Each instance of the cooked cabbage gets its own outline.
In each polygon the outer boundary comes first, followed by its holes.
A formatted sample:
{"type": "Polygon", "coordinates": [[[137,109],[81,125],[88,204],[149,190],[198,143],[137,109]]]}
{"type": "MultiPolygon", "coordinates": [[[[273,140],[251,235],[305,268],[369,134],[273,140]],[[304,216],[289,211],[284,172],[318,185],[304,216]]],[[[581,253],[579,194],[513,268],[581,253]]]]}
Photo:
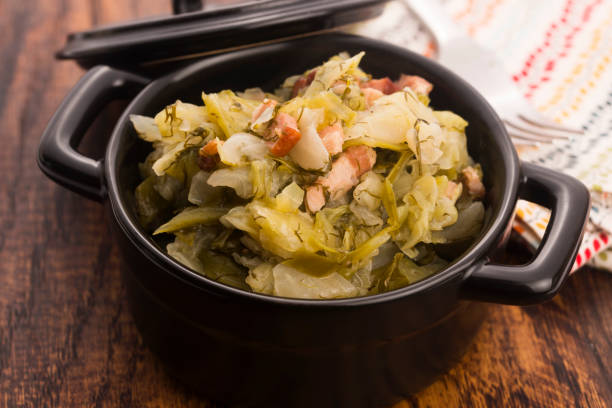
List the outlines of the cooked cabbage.
{"type": "Polygon", "coordinates": [[[389,86],[391,80],[374,81],[358,67],[364,52],[351,57],[344,53],[304,72],[286,79],[272,95],[259,88],[203,94],[203,107],[179,101],[162,109],[154,118],[134,114],[130,118],[140,138],[152,144],[152,151],[138,167],[143,179],[134,192],[136,208],[141,224],[166,246],[168,254],[191,269],[218,282],[267,295],[312,299],[327,299],[371,295],[413,284],[443,269],[451,260],[448,244],[465,248],[481,232],[486,206],[463,186],[464,169],[472,167],[471,182],[478,183],[484,174],[468,154],[465,130],[469,123],[453,112],[433,110],[425,93],[416,94],[409,87],[389,86]]]}
{"type": "Polygon", "coordinates": [[[306,170],[321,170],[329,163],[330,155],[323,143],[317,131],[318,126],[324,121],[324,113],[323,109],[318,109],[302,108],[301,112],[301,116],[298,122],[302,136],[290,153],[290,157],[302,168],[306,170]]]}
{"type": "Polygon", "coordinates": [[[340,57],[332,58],[321,66],[317,71],[313,81],[304,93],[304,97],[310,97],[329,90],[336,81],[352,71],[356,70],[362,58],[365,54],[363,51],[350,58],[344,58],[340,57]]]}
{"type": "Polygon", "coordinates": [[[259,104],[257,100],[243,98],[236,96],[232,91],[226,90],[219,93],[202,94],[202,98],[205,104],[205,109],[212,121],[222,129],[224,136],[221,138],[226,139],[238,132],[246,131],[251,120],[252,114],[255,109],[259,104]]]}
{"type": "Polygon", "coordinates": [[[217,222],[219,218],[227,212],[227,209],[219,208],[195,207],[189,207],[182,211],[160,227],[153,233],[154,235],[162,233],[174,232],[177,231],[200,225],[209,225],[217,222]]]}
{"type": "Polygon", "coordinates": [[[198,273],[218,282],[231,286],[243,289],[248,289],[245,272],[228,257],[224,255],[216,253],[208,249],[215,237],[214,232],[203,230],[183,232],[177,233],[174,242],[167,245],[168,254],[180,262],[198,273]]]}
{"type": "Polygon", "coordinates": [[[354,202],[365,207],[371,211],[374,211],[380,208],[385,187],[384,186],[384,179],[379,175],[372,171],[370,171],[361,176],[361,181],[355,188],[353,192],[354,202]]]}
{"type": "Polygon", "coordinates": [[[193,176],[188,193],[188,200],[191,205],[203,206],[220,201],[223,193],[222,189],[211,186],[207,181],[211,174],[201,170],[193,176]]]}
{"type": "Polygon", "coordinates": [[[225,164],[234,166],[241,165],[246,165],[251,161],[264,159],[268,152],[269,148],[263,139],[248,133],[235,133],[228,138],[218,149],[219,159],[225,164]]]}
{"type": "Polygon", "coordinates": [[[252,197],[254,193],[253,189],[253,185],[251,181],[251,166],[243,166],[241,167],[236,167],[222,168],[212,173],[208,178],[207,182],[210,186],[217,187],[223,186],[232,188],[239,197],[244,198],[248,198],[252,197]]]}
{"type": "Polygon", "coordinates": [[[129,115],[134,127],[142,139],[152,143],[156,153],[156,159],[152,165],[152,170],[156,175],[161,176],[165,174],[167,169],[176,161],[183,152],[192,147],[202,146],[209,139],[222,135],[221,129],[214,123],[203,107],[177,101],[160,112],[153,118],[137,115],[129,115]]]}
{"type": "Polygon", "coordinates": [[[343,100],[331,91],[326,91],[310,97],[295,97],[282,106],[278,111],[287,113],[297,118],[303,118],[304,108],[315,110],[321,110],[322,116],[317,118],[317,126],[318,130],[325,126],[329,125],[336,122],[342,122],[347,126],[351,126],[356,116],[356,112],[344,103],[343,100]]]}

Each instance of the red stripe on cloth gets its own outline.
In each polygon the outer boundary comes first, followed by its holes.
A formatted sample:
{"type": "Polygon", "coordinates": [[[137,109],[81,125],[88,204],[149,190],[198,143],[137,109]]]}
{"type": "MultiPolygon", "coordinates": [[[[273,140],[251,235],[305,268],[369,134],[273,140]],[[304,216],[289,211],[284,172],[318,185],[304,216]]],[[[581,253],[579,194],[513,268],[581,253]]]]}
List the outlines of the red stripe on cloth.
{"type": "Polygon", "coordinates": [[[558,61],[566,57],[569,51],[574,45],[573,40],[577,33],[581,31],[583,25],[587,23],[590,19],[594,8],[598,5],[602,3],[602,0],[596,0],[585,8],[580,22],[572,28],[569,34],[565,35],[565,40],[562,48],[555,58],[549,59],[546,63],[544,69],[544,74],[537,80],[529,84],[528,87],[529,91],[525,95],[526,98],[531,98],[535,90],[537,90],[542,83],[547,81],[550,74],[556,67],[558,61]]]}
{"type": "Polygon", "coordinates": [[[535,61],[551,43],[551,39],[554,34],[567,24],[567,18],[572,10],[574,4],[574,0],[567,0],[561,16],[559,20],[552,23],[545,34],[545,38],[542,44],[538,47],[529,55],[522,68],[520,73],[513,75],[513,79],[518,82],[519,81],[527,76],[535,61]]]}
{"type": "Polygon", "coordinates": [[[598,251],[600,249],[601,245],[599,240],[598,239],[594,239],[593,243],[593,247],[595,251],[598,251]]]}

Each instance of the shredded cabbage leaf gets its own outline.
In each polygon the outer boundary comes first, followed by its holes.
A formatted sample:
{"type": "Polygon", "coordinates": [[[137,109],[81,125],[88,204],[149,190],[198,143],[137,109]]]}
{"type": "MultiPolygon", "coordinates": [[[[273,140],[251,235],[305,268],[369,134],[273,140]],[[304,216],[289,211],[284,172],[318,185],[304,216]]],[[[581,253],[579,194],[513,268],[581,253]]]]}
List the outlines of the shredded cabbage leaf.
{"type": "Polygon", "coordinates": [[[239,97],[229,90],[225,90],[219,93],[202,94],[202,98],[205,104],[206,111],[212,119],[222,130],[224,135],[221,139],[226,139],[236,133],[247,130],[254,110],[259,105],[259,101],[239,97]]]}

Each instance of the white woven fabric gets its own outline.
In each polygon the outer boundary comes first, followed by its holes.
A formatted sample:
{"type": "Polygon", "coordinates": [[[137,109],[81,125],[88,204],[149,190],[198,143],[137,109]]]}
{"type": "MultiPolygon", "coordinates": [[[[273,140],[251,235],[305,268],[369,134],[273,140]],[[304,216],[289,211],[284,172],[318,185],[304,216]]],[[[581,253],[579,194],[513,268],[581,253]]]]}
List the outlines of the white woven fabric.
{"type": "MultiPolygon", "coordinates": [[[[520,0],[447,0],[442,2],[445,9],[475,40],[492,49],[500,50],[499,54],[510,75],[528,100],[542,113],[559,122],[583,128],[586,135],[571,140],[532,148],[518,146],[521,159],[564,172],[581,180],[593,193],[593,207],[588,228],[576,263],[575,268],[594,258],[595,265],[612,270],[612,250],[595,258],[596,253],[604,252],[612,243],[612,198],[612,156],[612,1],[596,0],[552,0],[542,1],[520,0]]],[[[425,55],[435,57],[435,48],[432,39],[403,1],[397,0],[388,4],[383,15],[373,20],[347,27],[348,31],[394,43],[425,55]]],[[[530,230],[530,237],[542,237],[549,213],[521,201],[519,215],[530,230]]]]}

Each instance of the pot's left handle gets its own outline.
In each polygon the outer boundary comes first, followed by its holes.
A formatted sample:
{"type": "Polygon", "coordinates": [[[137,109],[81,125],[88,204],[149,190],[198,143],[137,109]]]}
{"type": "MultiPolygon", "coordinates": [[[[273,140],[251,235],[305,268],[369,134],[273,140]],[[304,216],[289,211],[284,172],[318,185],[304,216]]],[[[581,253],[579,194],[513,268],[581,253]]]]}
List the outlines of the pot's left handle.
{"type": "Polygon", "coordinates": [[[78,82],[65,98],[56,112],[51,119],[42,135],[37,158],[38,164],[42,171],[50,178],[59,184],[86,197],[100,201],[107,195],[103,180],[103,166],[101,161],[94,160],[79,153],[76,149],[89,126],[105,106],[114,100],[125,98],[132,96],[151,81],[131,73],[114,69],[106,66],[98,66],[89,70],[78,82]]]}

